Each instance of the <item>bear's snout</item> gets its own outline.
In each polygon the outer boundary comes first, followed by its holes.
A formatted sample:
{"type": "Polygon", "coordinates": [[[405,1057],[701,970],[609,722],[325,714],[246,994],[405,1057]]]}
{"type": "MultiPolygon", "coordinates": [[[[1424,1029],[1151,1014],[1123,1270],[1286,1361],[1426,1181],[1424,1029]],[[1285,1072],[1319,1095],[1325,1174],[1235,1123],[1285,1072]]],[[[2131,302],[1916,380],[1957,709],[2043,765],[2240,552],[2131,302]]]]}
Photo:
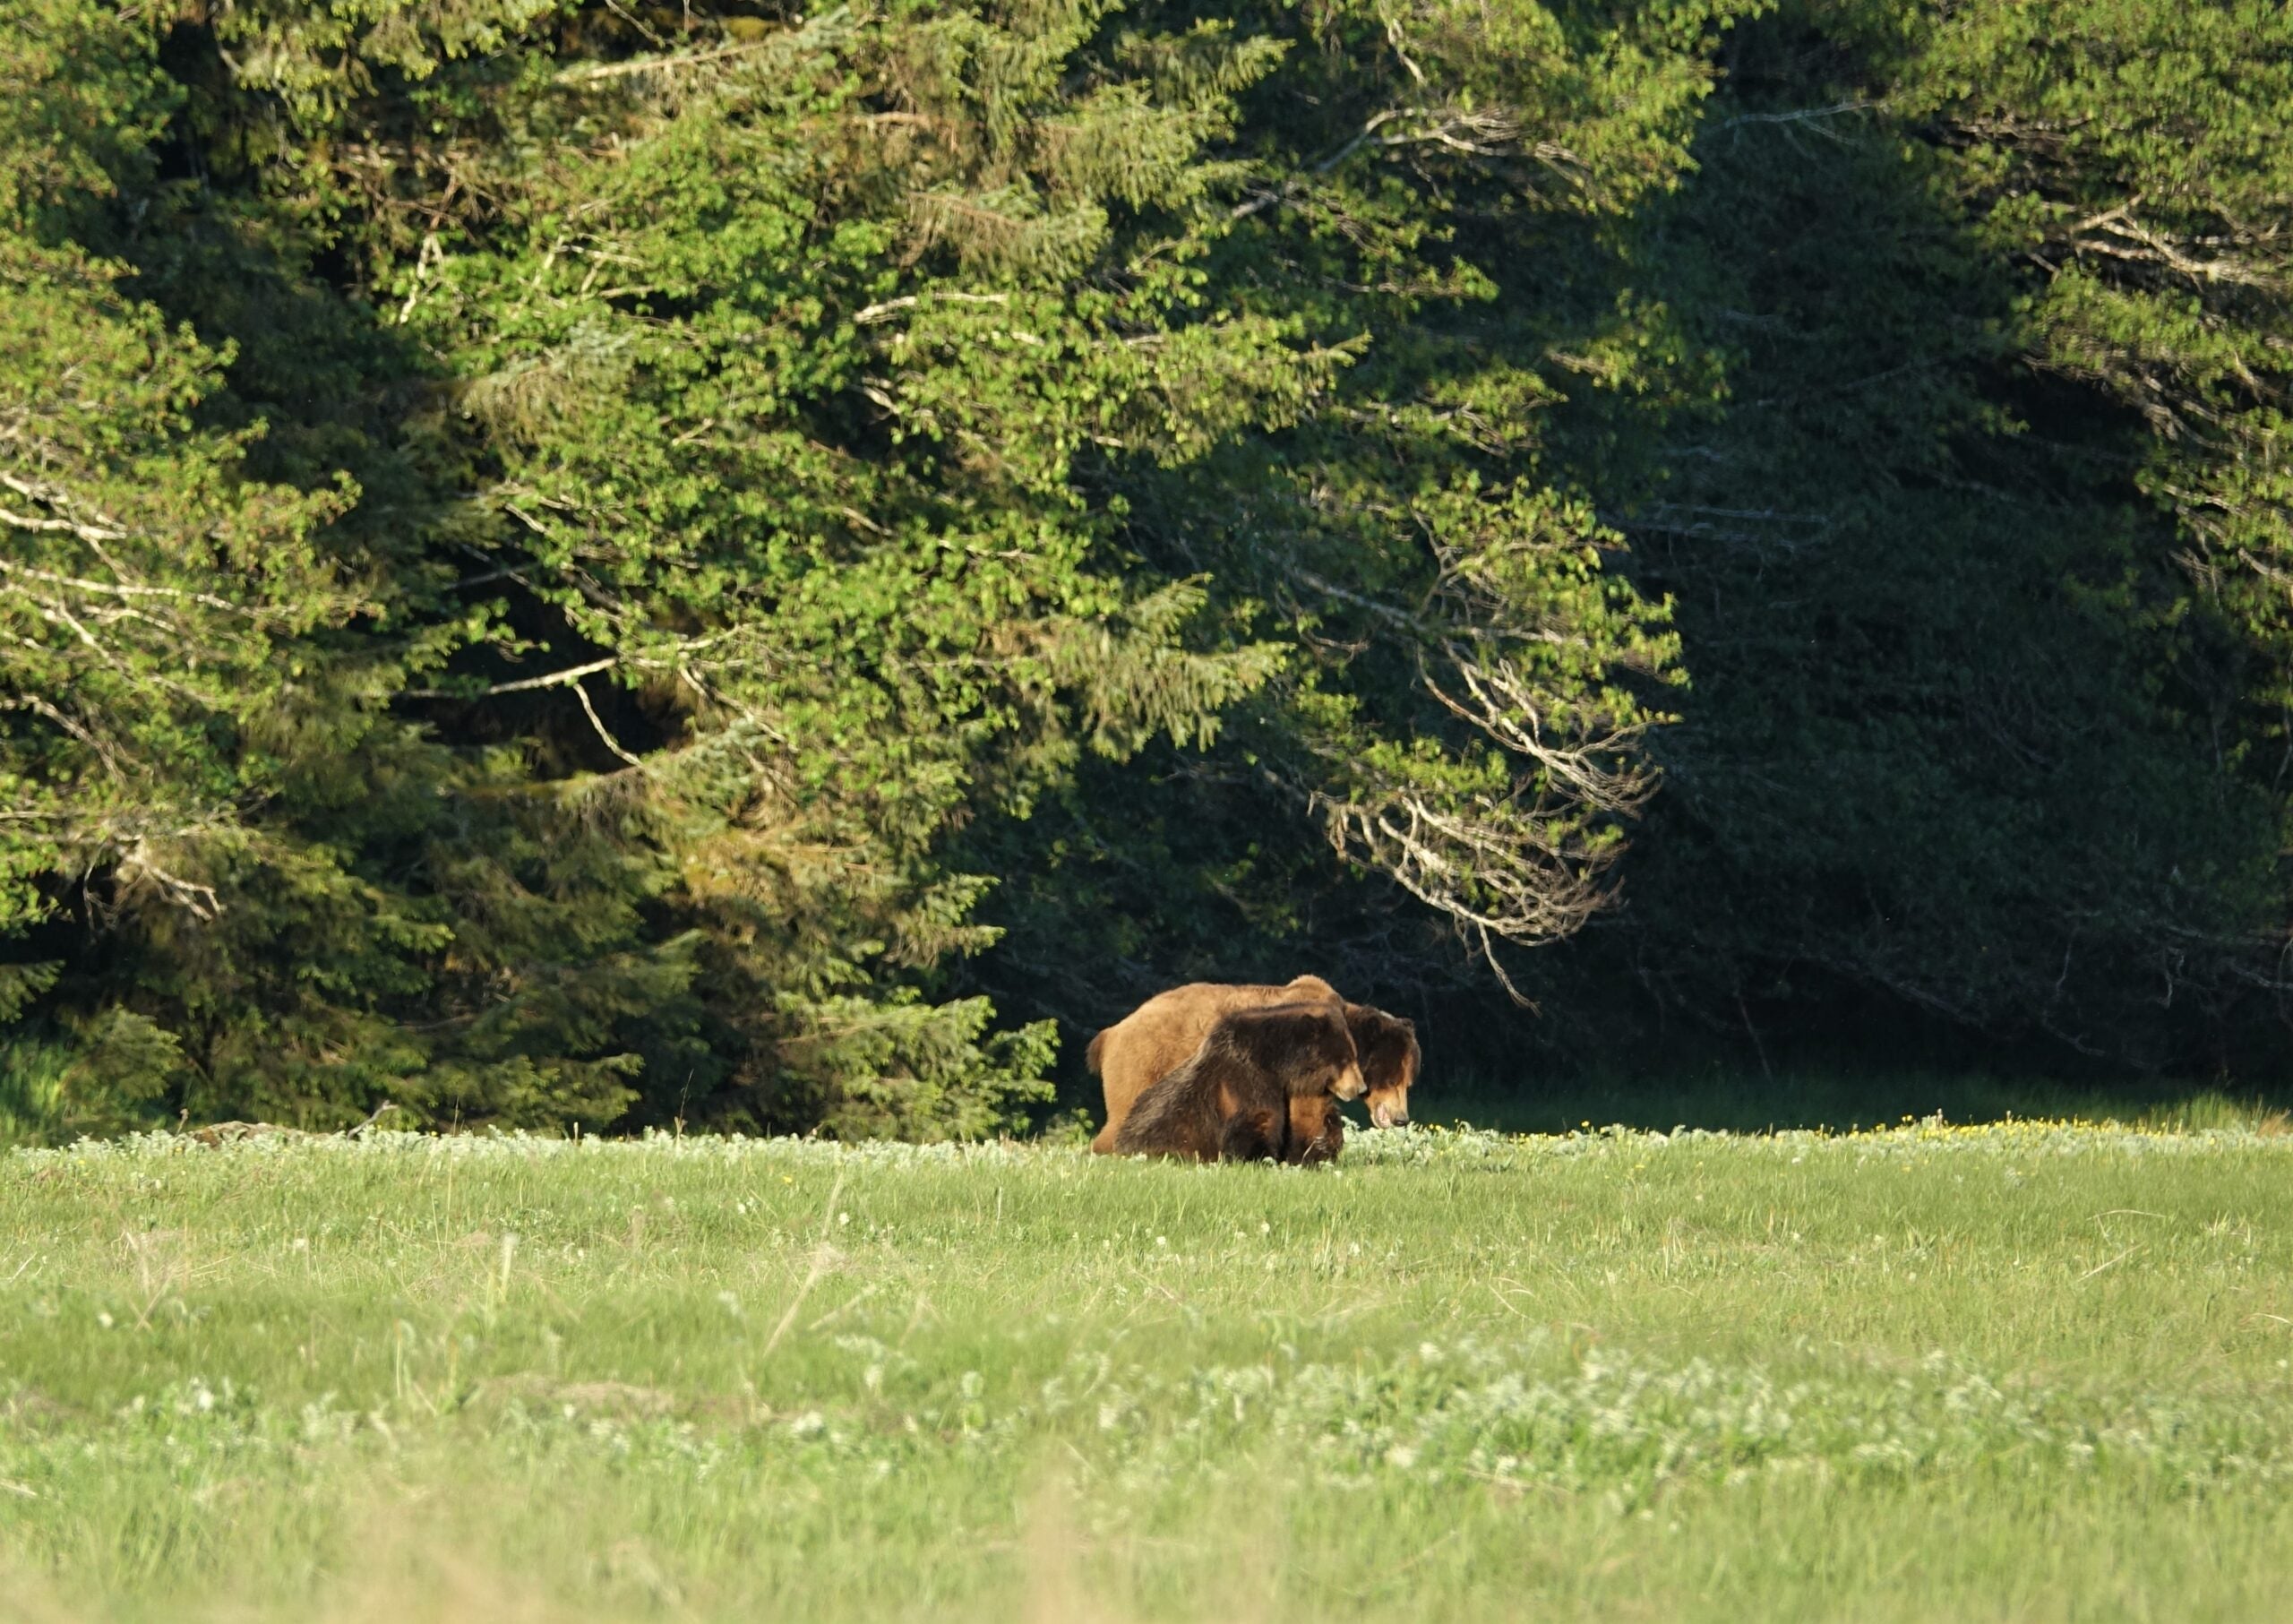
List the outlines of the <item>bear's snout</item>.
{"type": "Polygon", "coordinates": [[[1349,1101],[1361,1098],[1367,1090],[1366,1082],[1357,1064],[1348,1063],[1331,1086],[1329,1092],[1339,1100],[1349,1101]]]}
{"type": "Polygon", "coordinates": [[[1386,1129],[1408,1126],[1410,1121],[1405,1096],[1387,1096],[1372,1100],[1370,1104],[1370,1113],[1374,1125],[1380,1129],[1386,1129]]]}

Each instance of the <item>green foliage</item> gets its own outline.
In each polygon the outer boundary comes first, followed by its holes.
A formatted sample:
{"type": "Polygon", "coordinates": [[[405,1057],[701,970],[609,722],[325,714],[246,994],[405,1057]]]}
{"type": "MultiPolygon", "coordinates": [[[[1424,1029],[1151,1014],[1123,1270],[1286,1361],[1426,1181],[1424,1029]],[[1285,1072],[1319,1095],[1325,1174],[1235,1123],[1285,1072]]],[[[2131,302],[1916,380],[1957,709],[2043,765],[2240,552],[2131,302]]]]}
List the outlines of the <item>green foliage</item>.
{"type": "MultiPolygon", "coordinates": [[[[2142,415],[2151,434],[2136,476],[2145,494],[2173,514],[2201,556],[2217,602],[2280,653],[2288,610],[2280,576],[2293,495],[2284,446],[2293,321],[2293,250],[2282,228],[2293,164],[2285,137],[2293,96],[2293,16],[2266,3],[2168,8],[2112,0],[2055,0],[2049,4],[1955,13],[1936,21],[1892,97],[1904,114],[1947,131],[1955,181],[1985,248],[2041,271],[2023,319],[2034,363],[2093,384],[2142,415]]],[[[2281,690],[2250,696],[2281,711],[2281,690]]]]}
{"type": "Polygon", "coordinates": [[[92,1018],[73,1022],[67,1041],[46,1041],[27,1033],[0,1042],[0,1145],[35,1144],[116,1133],[154,1126],[153,1105],[178,1078],[184,1060],[177,1037],[140,1014],[115,1006],[92,1018]]]}
{"type": "Polygon", "coordinates": [[[988,971],[990,984],[1063,1012],[1104,1010],[1186,974],[1290,974],[1308,962],[1380,997],[1469,975],[1456,938],[1504,985],[1516,949],[1567,938],[1608,902],[1627,821],[1655,786],[1644,744],[1681,676],[1667,606],[1622,573],[1622,539],[1552,449],[1552,422],[1582,394],[1664,392],[1668,314],[1633,295],[1633,213],[1681,182],[1717,31],[1734,6],[1554,12],[1540,7],[1326,8],[1289,20],[1284,68],[1255,90],[1235,144],[1249,178],[1215,262],[1232,299],[1282,316],[1346,363],[1314,410],[1272,434],[1235,438],[1185,466],[1110,469],[1127,500],[1123,539],[1159,571],[1207,573],[1227,625],[1283,639],[1292,653],[1273,679],[1232,711],[1226,744],[1208,760],[1162,754],[1152,812],[1141,817],[1139,775],[1107,776],[1061,806],[1030,848],[1001,845],[985,861],[1013,881],[1004,908],[1018,940],[988,971]]]}
{"type": "MultiPolygon", "coordinates": [[[[1609,1074],[1722,1050],[1731,1062],[1962,1061],[2009,1043],[2039,1065],[2280,1072],[2286,919],[2282,588],[2262,538],[2285,521],[2276,401],[2285,352],[2284,28],[2274,11],[2118,4],[1935,8],[1898,0],[1840,0],[1725,20],[1708,80],[1685,61],[1645,106],[1671,181],[1476,194],[1424,253],[1453,282],[1347,274],[1348,288],[1421,301],[1340,381],[1354,413],[1406,449],[1387,465],[1347,460],[1333,412],[1292,433],[1314,451],[1224,481],[1171,526],[1189,546],[1234,505],[1298,480],[1357,528],[1336,554],[1352,566],[1398,533],[1438,551],[1472,505],[1438,490],[1439,470],[1464,464],[1492,493],[1529,469],[1527,571],[1474,615],[1474,675],[1488,680],[1493,628],[1574,670],[1533,666],[1541,692],[1499,713],[1633,746],[1571,778],[1558,821],[1503,793],[1499,758],[1438,747],[1467,717],[1385,708],[1463,686],[1418,636],[1445,596],[1404,562],[1380,576],[1298,571],[1269,538],[1310,533],[1289,513],[1237,515],[1219,573],[1320,610],[1292,679],[1266,694],[1295,708],[1219,768],[1165,756],[1149,817],[1108,785],[1069,802],[1020,927],[1046,944],[1068,931],[1076,876],[1121,920],[1104,951],[1134,992],[1167,975],[1318,968],[1436,1013],[1448,1058],[1510,1069],[1524,1037],[1609,1074]],[[1627,827],[1626,901],[1561,947],[1495,958],[1543,1018],[1500,1022],[1419,912],[1342,882],[1285,827],[1284,785],[1303,780],[1339,820],[1350,852],[1407,884],[1406,838],[1507,812],[1500,852],[1549,849],[1594,879],[1627,827]],[[1571,527],[1621,558],[1637,595],[1560,568],[1571,527]],[[1288,752],[1311,739],[1357,778],[1299,772],[1288,752]],[[1615,681],[1634,671],[1686,680],[1670,690],[1615,681]]],[[[1095,996],[1045,947],[1009,983],[1081,1010],[1095,996]]],[[[1501,860],[1441,898],[1476,947],[1501,860]]],[[[1447,200],[1479,158],[1438,142],[1447,200]]],[[[1340,241],[1370,240],[1357,211],[1340,241]]]]}
{"type": "Polygon", "coordinates": [[[992,947],[984,872],[950,864],[967,829],[1016,828],[1089,763],[1277,731],[1291,795],[1434,902],[1518,936],[1571,929],[1615,850],[1645,709],[1614,674],[1666,665],[1661,615],[1605,570],[1590,511],[1445,435],[1447,408],[1509,413],[1542,389],[1524,369],[1445,385],[1409,322],[1487,298],[1486,279],[1444,247],[1450,189],[1561,216],[1612,214],[1679,156],[1701,39],[1607,24],[1577,39],[1534,9],[1489,35],[1459,19],[1407,47],[1349,14],[1284,34],[1226,15],[922,7],[786,21],[741,12],[300,0],[161,21],[60,0],[13,22],[5,388],[19,548],[5,568],[9,927],[64,952],[64,970],[18,1013],[75,1054],[81,1019],[133,1016],[180,1044],[168,1101],[186,1111],[342,1123],[387,1098],[428,1119],[597,1126],[686,1118],[917,1135],[989,1132],[1043,1091],[1049,1027],[995,1031],[991,1003],[946,985],[949,962],[992,947]],[[1304,579],[1363,587],[1397,692],[1314,652],[1329,610],[1299,602],[1257,627],[1260,597],[1304,579]],[[1232,504],[1175,560],[1173,518],[1240,478],[1301,528],[1294,542],[1236,528],[1232,504]],[[1338,502],[1415,503],[1431,546],[1344,515],[1301,473],[1322,457],[1344,463],[1338,502]],[[1469,862],[1520,836],[1527,855],[1482,877],[1389,829],[1430,814],[1463,829],[1469,862]],[[1567,200],[1520,193],[1532,121],[1578,147],[1567,200]],[[1487,684],[1550,698],[1550,721],[1517,738],[1490,712],[1487,684]],[[1406,374],[1426,402],[1383,423],[1377,392],[1406,374]],[[1382,82],[1396,62],[1444,78],[1432,100],[1382,82]],[[1309,125],[1334,71],[1362,82],[1309,125]],[[1487,80],[1488,50],[1518,42],[1524,61],[1487,80]]]}
{"type": "Polygon", "coordinates": [[[28,0],[0,25],[0,1014],[38,1087],[39,1132],[159,1111],[348,1125],[389,1099],[424,1121],[603,1129],[680,1121],[932,1137],[1013,1126],[1044,1097],[1054,1018],[1084,1031],[1179,975],[1324,972],[1511,1045],[1515,997],[1561,1017],[1538,1031],[1609,1049],[1651,1009],[1732,1043],[1923,1030],[2042,1041],[2120,1067],[2211,1049],[2223,1069],[2272,1053],[2288,894],[2286,521],[2288,24],[2270,6],[1728,0],[1304,8],[1065,3],[827,11],[556,0],[284,0],[173,11],[28,0]]]}
{"type": "MultiPolygon", "coordinates": [[[[2143,207],[2168,209],[2174,234],[2212,210],[2260,231],[2277,148],[2248,163],[2225,107],[2195,152],[2191,82],[2208,78],[2263,123],[2291,110],[2269,26],[2227,33],[2206,11],[2109,4],[2027,7],[1795,4],[1732,43],[1730,88],[1698,146],[1698,182],[1661,213],[1648,262],[1694,341],[1725,361],[1722,399],[1595,450],[1650,588],[1672,595],[1695,694],[1657,748],[1670,789],[1645,832],[1631,915],[1550,984],[1552,1003],[1579,1004],[1570,975],[1634,976],[1670,1009],[1762,1042],[1760,1029],[1851,1048],[1881,1028],[2035,1036],[2111,1063],[2253,1065],[2270,1039],[2288,901],[2272,672],[2283,669],[2255,591],[2192,523],[2194,492],[2266,467],[2192,419],[2196,375],[2160,350],[2203,328],[2263,366],[2287,308],[2255,282],[2203,292],[2127,235],[2143,207]]],[[[2275,522],[2258,491],[2237,523],[2275,522]]]]}

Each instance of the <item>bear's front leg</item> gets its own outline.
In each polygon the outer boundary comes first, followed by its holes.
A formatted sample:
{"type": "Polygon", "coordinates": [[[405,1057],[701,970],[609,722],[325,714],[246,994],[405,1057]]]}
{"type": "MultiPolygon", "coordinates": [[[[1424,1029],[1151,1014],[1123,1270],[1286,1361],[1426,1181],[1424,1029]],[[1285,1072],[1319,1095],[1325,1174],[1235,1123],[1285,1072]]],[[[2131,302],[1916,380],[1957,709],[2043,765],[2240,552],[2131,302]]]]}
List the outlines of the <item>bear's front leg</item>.
{"type": "Polygon", "coordinates": [[[1231,1161],[1280,1160],[1284,1153],[1286,1121],[1275,1112],[1261,1107],[1238,1111],[1226,1121],[1221,1137],[1218,1159],[1231,1161]]]}
{"type": "Polygon", "coordinates": [[[1303,1165],[1315,1165],[1335,1161],[1343,1149],[1344,1131],[1344,1117],[1333,1097],[1326,1094],[1309,1096],[1294,1096],[1289,1101],[1288,1139],[1284,1159],[1303,1165]]]}

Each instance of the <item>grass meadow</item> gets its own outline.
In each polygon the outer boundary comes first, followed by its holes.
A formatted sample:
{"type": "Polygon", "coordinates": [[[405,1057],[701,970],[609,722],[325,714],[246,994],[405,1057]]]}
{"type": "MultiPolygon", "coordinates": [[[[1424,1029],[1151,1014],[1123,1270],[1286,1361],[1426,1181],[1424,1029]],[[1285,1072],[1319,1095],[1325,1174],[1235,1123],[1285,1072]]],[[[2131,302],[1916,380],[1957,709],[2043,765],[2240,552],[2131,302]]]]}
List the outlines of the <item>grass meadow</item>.
{"type": "Polygon", "coordinates": [[[2293,1597],[2293,1140],[2272,1123],[2174,1128],[1922,1122],[1851,1134],[1358,1132],[1335,1171],[1146,1165],[1041,1144],[929,1147],[684,1139],[611,1143],[399,1136],[204,1147],[165,1138],[0,1156],[0,1617],[34,1620],[2282,1620],[2293,1597]]]}

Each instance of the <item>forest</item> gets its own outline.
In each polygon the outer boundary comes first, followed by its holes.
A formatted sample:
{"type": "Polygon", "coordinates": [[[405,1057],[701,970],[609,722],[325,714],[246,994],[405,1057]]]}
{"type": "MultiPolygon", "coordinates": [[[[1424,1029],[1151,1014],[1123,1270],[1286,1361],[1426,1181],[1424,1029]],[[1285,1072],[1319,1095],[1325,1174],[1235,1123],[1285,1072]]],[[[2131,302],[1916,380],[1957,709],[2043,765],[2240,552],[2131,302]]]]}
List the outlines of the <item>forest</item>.
{"type": "Polygon", "coordinates": [[[1857,1077],[1905,1065],[2279,1087],[2293,1003],[2293,13],[2276,0],[1037,0],[794,4],[635,0],[12,0],[0,15],[0,1139],[43,1140],[221,1118],[620,1132],[668,1126],[940,1139],[1022,1130],[1083,1103],[1089,1035],[1172,983],[1316,975],[1420,1022],[1430,1083],[1822,1065],[1857,1077]]]}

